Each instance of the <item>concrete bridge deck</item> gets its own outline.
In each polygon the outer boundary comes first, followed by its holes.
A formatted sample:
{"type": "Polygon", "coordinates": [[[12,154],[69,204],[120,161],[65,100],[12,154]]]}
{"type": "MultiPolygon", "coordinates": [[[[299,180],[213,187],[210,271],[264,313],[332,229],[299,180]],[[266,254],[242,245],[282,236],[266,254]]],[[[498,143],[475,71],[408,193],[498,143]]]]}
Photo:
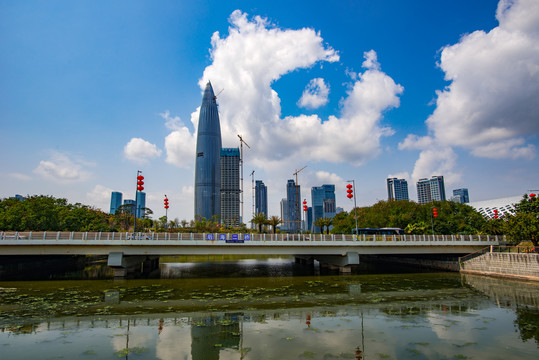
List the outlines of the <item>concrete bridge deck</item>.
{"type": "Polygon", "coordinates": [[[224,254],[239,255],[344,255],[350,251],[359,254],[457,254],[470,253],[491,245],[498,245],[503,238],[498,236],[444,235],[361,235],[357,238],[351,235],[291,234],[251,234],[191,233],[136,233],[90,232],[0,232],[0,255],[107,255],[113,252],[120,252],[126,255],[154,255],[159,256],[182,255],[220,255],[224,254]]]}

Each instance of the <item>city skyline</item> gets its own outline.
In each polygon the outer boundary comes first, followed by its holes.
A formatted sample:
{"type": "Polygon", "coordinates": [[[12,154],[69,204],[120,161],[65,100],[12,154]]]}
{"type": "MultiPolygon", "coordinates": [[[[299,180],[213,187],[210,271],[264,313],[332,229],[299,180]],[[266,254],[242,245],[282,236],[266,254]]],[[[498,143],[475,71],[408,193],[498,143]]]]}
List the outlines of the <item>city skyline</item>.
{"type": "MultiPolygon", "coordinates": [[[[0,70],[1,77],[0,127],[4,136],[0,148],[3,154],[0,197],[41,194],[59,197],[108,210],[112,190],[129,194],[137,169],[146,177],[146,205],[153,210],[155,219],[163,216],[162,195],[170,197],[169,219],[193,219],[196,142],[200,99],[210,79],[219,105],[223,147],[239,147],[237,135],[241,134],[251,149],[244,148],[244,172],[255,172],[268,188],[268,216],[279,215],[279,200],[287,195],[282,185],[299,167],[309,166],[298,175],[298,184],[306,189],[322,184],[335,184],[336,202],[348,212],[353,206],[345,191],[346,180],[355,180],[357,206],[367,206],[387,198],[386,178],[405,179],[411,184],[434,173],[443,175],[448,189],[468,188],[476,201],[519,195],[537,187],[538,107],[539,75],[528,70],[539,66],[539,6],[537,1],[417,2],[410,4],[392,0],[330,4],[320,1],[289,3],[238,1],[231,5],[220,2],[148,4],[135,1],[129,8],[113,2],[104,13],[100,3],[59,2],[0,2],[2,28],[0,70]]],[[[244,186],[244,223],[252,218],[250,186],[244,186]]],[[[409,199],[417,199],[415,186],[409,186],[409,199]]]]}

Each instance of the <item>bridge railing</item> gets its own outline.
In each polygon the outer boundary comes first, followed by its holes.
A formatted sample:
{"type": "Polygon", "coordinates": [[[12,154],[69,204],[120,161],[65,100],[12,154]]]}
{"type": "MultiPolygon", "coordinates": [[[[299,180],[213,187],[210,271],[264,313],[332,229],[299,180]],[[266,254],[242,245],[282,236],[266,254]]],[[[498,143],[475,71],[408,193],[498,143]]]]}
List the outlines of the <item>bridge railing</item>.
{"type": "Polygon", "coordinates": [[[105,241],[119,240],[130,241],[150,240],[163,241],[176,241],[187,240],[237,242],[274,242],[278,241],[309,242],[402,242],[440,242],[487,243],[505,241],[505,236],[491,235],[367,235],[331,234],[288,234],[284,233],[272,234],[265,234],[246,233],[242,234],[222,233],[140,233],[118,232],[12,232],[0,232],[0,241],[5,240],[64,240],[105,241]]]}

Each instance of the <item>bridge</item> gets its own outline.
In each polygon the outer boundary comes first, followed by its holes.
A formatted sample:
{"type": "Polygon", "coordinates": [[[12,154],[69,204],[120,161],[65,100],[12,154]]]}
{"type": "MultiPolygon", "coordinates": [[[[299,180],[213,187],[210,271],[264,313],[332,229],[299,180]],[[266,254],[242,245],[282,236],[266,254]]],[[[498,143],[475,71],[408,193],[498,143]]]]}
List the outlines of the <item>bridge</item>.
{"type": "Polygon", "coordinates": [[[359,264],[359,255],[432,254],[468,254],[489,246],[497,245],[504,240],[502,236],[474,235],[357,235],[334,234],[330,235],[314,234],[263,234],[245,233],[241,234],[221,233],[131,233],[98,232],[0,232],[0,255],[108,255],[108,265],[116,269],[118,277],[137,264],[163,256],[198,255],[294,255],[298,262],[311,262],[315,260],[338,267],[342,272],[350,272],[350,266],[359,264]]]}

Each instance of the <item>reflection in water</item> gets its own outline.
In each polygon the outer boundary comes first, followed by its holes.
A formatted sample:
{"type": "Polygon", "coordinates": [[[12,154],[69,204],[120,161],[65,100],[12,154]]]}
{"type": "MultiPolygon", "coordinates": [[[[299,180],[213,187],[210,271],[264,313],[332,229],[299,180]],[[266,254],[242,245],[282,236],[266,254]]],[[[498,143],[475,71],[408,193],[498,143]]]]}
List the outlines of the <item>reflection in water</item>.
{"type": "MultiPolygon", "coordinates": [[[[81,281],[0,282],[0,352],[2,359],[92,359],[208,359],[212,360],[247,359],[305,359],[336,360],[360,358],[367,359],[451,359],[455,358],[498,359],[534,359],[539,356],[537,302],[539,285],[527,283],[450,273],[331,276],[277,276],[273,277],[235,276],[194,278],[198,266],[192,266],[187,275],[178,279],[81,281]]],[[[256,268],[257,263],[244,266],[256,268]]]]}

